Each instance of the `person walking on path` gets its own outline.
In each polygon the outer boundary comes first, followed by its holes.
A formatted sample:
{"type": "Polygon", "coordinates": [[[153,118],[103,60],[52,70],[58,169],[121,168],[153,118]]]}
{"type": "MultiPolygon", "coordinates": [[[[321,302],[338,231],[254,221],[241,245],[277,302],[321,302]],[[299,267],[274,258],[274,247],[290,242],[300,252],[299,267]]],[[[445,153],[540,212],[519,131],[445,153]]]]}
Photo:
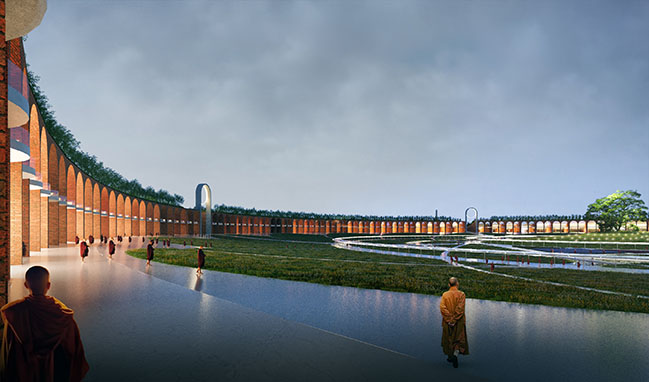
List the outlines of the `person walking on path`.
{"type": "Polygon", "coordinates": [[[85,240],[81,242],[80,247],[80,254],[82,262],[85,262],[85,257],[89,256],[88,255],[89,250],[88,249],[88,245],[87,245],[85,240]]]}
{"type": "Polygon", "coordinates": [[[445,292],[442,296],[440,304],[440,310],[442,317],[442,338],[441,345],[445,354],[447,355],[447,361],[452,362],[454,368],[458,368],[458,354],[469,355],[469,349],[466,332],[465,305],[465,295],[463,291],[458,290],[459,282],[454,276],[449,279],[449,290],[445,292]]]}
{"type": "Polygon", "coordinates": [[[202,274],[203,273],[201,269],[204,267],[205,263],[205,253],[203,252],[203,248],[201,245],[200,247],[197,254],[198,266],[197,272],[198,274],[202,274]]]}
{"type": "Polygon", "coordinates": [[[147,246],[147,266],[148,266],[152,265],[150,263],[154,256],[153,240],[150,240],[149,244],[147,246]]]}
{"type": "Polygon", "coordinates": [[[112,256],[115,252],[115,245],[112,239],[109,242],[108,247],[109,251],[108,251],[110,259],[112,256]]]}
{"type": "Polygon", "coordinates": [[[29,296],[5,305],[0,310],[4,326],[0,358],[0,381],[81,381],[89,370],[79,330],[73,316],[74,312],[57,299],[46,294],[50,288],[49,270],[40,266],[33,266],[26,272],[24,285],[30,292],[29,296]]]}

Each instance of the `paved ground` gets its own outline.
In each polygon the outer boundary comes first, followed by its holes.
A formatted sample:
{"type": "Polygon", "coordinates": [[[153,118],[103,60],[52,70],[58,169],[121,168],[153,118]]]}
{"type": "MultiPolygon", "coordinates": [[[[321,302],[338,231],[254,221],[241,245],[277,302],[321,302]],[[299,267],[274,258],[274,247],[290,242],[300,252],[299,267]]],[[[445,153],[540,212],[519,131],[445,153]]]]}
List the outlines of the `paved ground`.
{"type": "MultiPolygon", "coordinates": [[[[204,380],[269,381],[361,381],[479,380],[461,369],[452,369],[447,365],[430,362],[256,310],[195,290],[200,280],[187,277],[185,286],[155,277],[138,263],[109,260],[105,255],[105,248],[94,244],[85,263],[81,263],[77,247],[50,249],[28,258],[22,266],[11,266],[10,300],[21,297],[27,292],[22,285],[24,272],[32,265],[45,265],[51,272],[52,288],[50,294],[59,298],[76,311],[75,315],[81,331],[91,369],[86,381],[181,381],[204,380]]],[[[123,260],[125,245],[119,245],[116,256],[123,260]]],[[[187,269],[178,268],[178,275],[187,275],[187,269]]],[[[161,265],[155,263],[151,270],[161,265]]]]}

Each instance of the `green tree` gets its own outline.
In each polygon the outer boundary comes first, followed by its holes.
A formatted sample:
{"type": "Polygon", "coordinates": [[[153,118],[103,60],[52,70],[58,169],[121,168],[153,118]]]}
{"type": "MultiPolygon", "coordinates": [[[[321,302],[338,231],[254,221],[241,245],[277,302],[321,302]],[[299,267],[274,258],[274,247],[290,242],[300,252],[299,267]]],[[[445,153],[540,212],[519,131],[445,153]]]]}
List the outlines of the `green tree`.
{"type": "Polygon", "coordinates": [[[618,231],[626,223],[630,221],[647,219],[647,207],[641,198],[641,194],[636,191],[630,190],[622,192],[618,190],[614,193],[605,197],[597,199],[594,203],[590,204],[585,215],[587,219],[597,221],[599,227],[602,232],[618,231]]]}

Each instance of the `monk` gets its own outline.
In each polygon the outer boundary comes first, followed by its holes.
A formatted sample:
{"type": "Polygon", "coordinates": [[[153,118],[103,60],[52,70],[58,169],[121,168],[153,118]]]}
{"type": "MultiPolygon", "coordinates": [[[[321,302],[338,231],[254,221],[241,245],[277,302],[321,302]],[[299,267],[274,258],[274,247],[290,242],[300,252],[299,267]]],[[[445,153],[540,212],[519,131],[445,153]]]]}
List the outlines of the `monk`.
{"type": "Polygon", "coordinates": [[[94,237],[95,236],[91,235],[89,236],[89,240],[88,240],[90,244],[93,244],[94,242],[94,237]]]}
{"type": "Polygon", "coordinates": [[[112,256],[115,252],[115,245],[112,239],[109,242],[108,247],[109,251],[108,251],[110,259],[112,256]]]}
{"type": "Polygon", "coordinates": [[[197,272],[198,274],[202,274],[203,273],[201,269],[202,268],[204,267],[205,263],[205,255],[203,251],[203,246],[200,246],[199,250],[198,248],[198,267],[197,272]]]}
{"type": "Polygon", "coordinates": [[[26,272],[24,285],[30,292],[29,296],[3,306],[0,310],[4,325],[2,345],[0,353],[0,380],[8,381],[81,381],[89,370],[80,336],[79,330],[73,316],[74,312],[57,299],[46,295],[50,287],[49,274],[48,270],[39,266],[33,266],[26,272]]]}
{"type": "Polygon", "coordinates": [[[448,356],[447,361],[452,362],[454,368],[458,368],[458,354],[469,355],[469,349],[466,332],[465,307],[465,295],[463,291],[458,290],[459,282],[454,276],[449,279],[449,290],[442,295],[440,305],[440,309],[442,317],[442,338],[441,345],[445,354],[448,356]]]}
{"type": "Polygon", "coordinates": [[[79,240],[80,241],[78,236],[75,236],[75,244],[79,244],[79,240]]]}
{"type": "Polygon", "coordinates": [[[132,242],[132,238],[130,235],[128,239],[129,243],[132,242]]]}
{"type": "Polygon", "coordinates": [[[80,255],[83,263],[84,261],[85,263],[85,257],[89,256],[88,255],[89,249],[88,251],[88,246],[85,241],[83,241],[81,242],[80,247],[80,255]]]}
{"type": "Polygon", "coordinates": [[[150,240],[149,244],[147,246],[147,266],[148,266],[152,265],[150,263],[154,256],[153,240],[150,240]]]}

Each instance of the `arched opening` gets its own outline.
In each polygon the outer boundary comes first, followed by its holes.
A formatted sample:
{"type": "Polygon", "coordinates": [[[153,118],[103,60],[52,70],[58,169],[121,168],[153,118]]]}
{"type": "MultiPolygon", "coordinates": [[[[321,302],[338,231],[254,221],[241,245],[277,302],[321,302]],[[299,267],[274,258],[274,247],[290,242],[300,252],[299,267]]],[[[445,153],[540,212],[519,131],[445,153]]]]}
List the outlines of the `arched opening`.
{"type": "Polygon", "coordinates": [[[70,243],[74,242],[74,239],[76,235],[77,225],[76,220],[77,216],[76,207],[76,199],[77,201],[76,193],[78,186],[75,171],[73,165],[68,165],[67,172],[67,193],[66,210],[67,220],[66,241],[70,243]]]}
{"type": "Polygon", "coordinates": [[[116,194],[114,190],[110,190],[108,201],[109,202],[108,209],[108,236],[114,239],[117,235],[117,201],[116,194]]]}
{"type": "Polygon", "coordinates": [[[116,205],[116,230],[117,236],[125,236],[125,222],[124,218],[125,212],[125,200],[123,194],[120,192],[117,196],[116,205]]]}
{"type": "Polygon", "coordinates": [[[139,236],[141,235],[140,230],[139,213],[140,209],[139,205],[140,205],[139,201],[137,199],[133,199],[131,209],[132,214],[131,217],[131,227],[132,235],[135,236],[139,236]]]}
{"type": "Polygon", "coordinates": [[[100,196],[101,196],[100,207],[100,221],[101,229],[100,234],[106,237],[110,236],[109,235],[109,218],[108,214],[109,208],[109,196],[108,191],[106,187],[101,187],[100,196]]]}

